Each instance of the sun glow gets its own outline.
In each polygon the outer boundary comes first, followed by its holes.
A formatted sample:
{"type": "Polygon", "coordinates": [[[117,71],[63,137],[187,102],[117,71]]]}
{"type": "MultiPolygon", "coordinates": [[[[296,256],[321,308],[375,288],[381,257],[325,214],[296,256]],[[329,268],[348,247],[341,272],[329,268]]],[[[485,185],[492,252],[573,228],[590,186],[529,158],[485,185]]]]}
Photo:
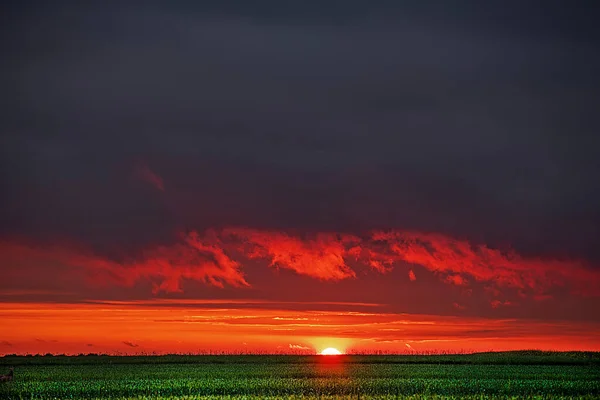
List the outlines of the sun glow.
{"type": "Polygon", "coordinates": [[[323,350],[320,354],[323,355],[340,355],[342,354],[339,350],[330,347],[323,350]]]}

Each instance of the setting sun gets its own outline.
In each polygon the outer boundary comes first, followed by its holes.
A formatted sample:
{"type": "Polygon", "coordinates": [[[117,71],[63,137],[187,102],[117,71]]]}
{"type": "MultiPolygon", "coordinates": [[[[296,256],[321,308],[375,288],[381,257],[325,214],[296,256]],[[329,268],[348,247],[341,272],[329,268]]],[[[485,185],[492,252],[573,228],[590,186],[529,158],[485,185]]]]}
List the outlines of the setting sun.
{"type": "Polygon", "coordinates": [[[334,348],[325,348],[321,353],[321,355],[338,355],[342,354],[340,351],[334,348]]]}

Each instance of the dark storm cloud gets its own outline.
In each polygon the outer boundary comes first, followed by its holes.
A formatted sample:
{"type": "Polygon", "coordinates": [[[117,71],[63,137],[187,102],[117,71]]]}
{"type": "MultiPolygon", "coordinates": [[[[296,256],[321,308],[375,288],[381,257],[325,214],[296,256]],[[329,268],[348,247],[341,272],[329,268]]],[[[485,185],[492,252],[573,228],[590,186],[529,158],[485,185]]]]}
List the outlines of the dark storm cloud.
{"type": "Polygon", "coordinates": [[[542,10],[527,2],[462,2],[452,7],[446,2],[320,2],[154,2],[140,8],[123,2],[120,6],[51,4],[30,8],[14,5],[3,28],[2,105],[0,229],[5,236],[72,237],[95,246],[128,248],[169,241],[177,230],[229,225],[288,229],[360,231],[376,228],[414,229],[446,233],[498,245],[513,245],[524,253],[553,252],[592,258],[600,227],[600,195],[596,106],[600,103],[598,37],[592,18],[595,5],[586,10],[558,1],[545,2],[542,10]],[[164,194],[131,176],[141,161],[164,183],[164,194]]]}

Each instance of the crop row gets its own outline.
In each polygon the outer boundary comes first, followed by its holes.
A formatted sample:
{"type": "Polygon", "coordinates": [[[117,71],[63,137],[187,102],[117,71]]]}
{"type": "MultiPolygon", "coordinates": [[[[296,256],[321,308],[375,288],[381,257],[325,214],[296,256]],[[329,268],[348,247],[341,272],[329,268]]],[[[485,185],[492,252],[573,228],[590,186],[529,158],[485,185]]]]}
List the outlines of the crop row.
{"type": "Polygon", "coordinates": [[[15,381],[0,387],[0,399],[45,399],[84,398],[88,399],[161,397],[186,398],[233,396],[279,397],[300,396],[397,396],[402,398],[408,396],[482,396],[519,397],[600,396],[600,369],[590,366],[533,366],[399,365],[364,364],[358,365],[332,364],[322,365],[291,364],[273,364],[253,365],[235,364],[213,365],[126,365],[28,366],[15,369],[15,381]]]}
{"type": "Polygon", "coordinates": [[[274,377],[253,379],[215,379],[205,380],[181,379],[149,380],[145,379],[112,381],[107,380],[47,382],[42,381],[11,384],[11,388],[5,394],[10,398],[106,398],[122,396],[138,396],[142,395],[163,396],[208,395],[328,395],[389,394],[396,395],[427,394],[460,395],[489,394],[509,396],[516,395],[522,396],[548,394],[570,396],[576,396],[588,394],[600,395],[600,386],[596,381],[517,380],[479,379],[468,380],[460,379],[400,379],[328,378],[305,379],[283,378],[274,377]]]}

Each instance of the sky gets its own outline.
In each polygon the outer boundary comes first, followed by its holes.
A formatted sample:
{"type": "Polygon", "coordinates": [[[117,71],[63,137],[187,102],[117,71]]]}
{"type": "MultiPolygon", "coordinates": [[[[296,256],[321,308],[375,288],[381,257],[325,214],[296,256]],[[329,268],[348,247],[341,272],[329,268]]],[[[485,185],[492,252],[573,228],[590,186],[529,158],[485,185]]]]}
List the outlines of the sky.
{"type": "Polygon", "coordinates": [[[600,29],[596,21],[600,5],[589,1],[429,1],[246,1],[46,2],[30,0],[3,4],[0,41],[0,249],[0,354],[225,352],[314,353],[331,346],[346,352],[456,352],[539,348],[547,350],[600,350],[600,163],[599,159],[600,29]]]}

